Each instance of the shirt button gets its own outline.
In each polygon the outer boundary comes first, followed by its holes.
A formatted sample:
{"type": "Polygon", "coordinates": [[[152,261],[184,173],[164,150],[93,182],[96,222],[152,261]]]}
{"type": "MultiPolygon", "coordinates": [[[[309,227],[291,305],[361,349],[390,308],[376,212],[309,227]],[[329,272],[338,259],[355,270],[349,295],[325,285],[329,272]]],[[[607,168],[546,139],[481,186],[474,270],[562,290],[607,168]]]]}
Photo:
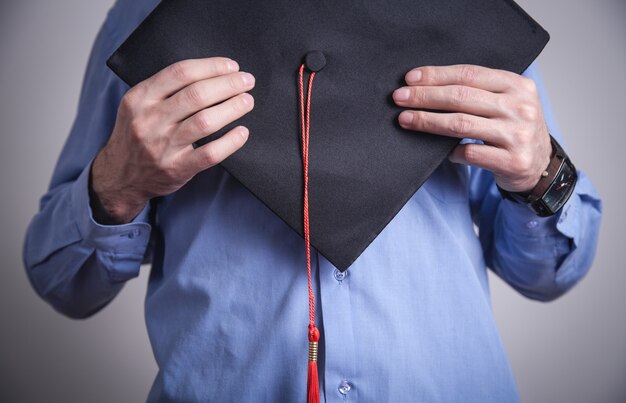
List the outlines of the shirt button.
{"type": "Polygon", "coordinates": [[[351,389],[351,386],[347,380],[342,380],[339,385],[338,389],[341,394],[346,396],[351,389]]]}
{"type": "Polygon", "coordinates": [[[339,269],[335,269],[333,274],[335,279],[339,282],[342,282],[347,276],[347,271],[343,272],[342,273],[339,269]]]}
{"type": "Polygon", "coordinates": [[[127,235],[129,239],[133,239],[135,237],[139,236],[141,234],[140,230],[136,229],[135,229],[131,231],[127,235]]]}
{"type": "Polygon", "coordinates": [[[568,210],[564,210],[561,215],[558,222],[561,223],[565,220],[567,216],[568,210]]]}
{"type": "Polygon", "coordinates": [[[532,220],[526,223],[527,228],[531,229],[536,227],[538,224],[539,223],[535,220],[532,220]]]}

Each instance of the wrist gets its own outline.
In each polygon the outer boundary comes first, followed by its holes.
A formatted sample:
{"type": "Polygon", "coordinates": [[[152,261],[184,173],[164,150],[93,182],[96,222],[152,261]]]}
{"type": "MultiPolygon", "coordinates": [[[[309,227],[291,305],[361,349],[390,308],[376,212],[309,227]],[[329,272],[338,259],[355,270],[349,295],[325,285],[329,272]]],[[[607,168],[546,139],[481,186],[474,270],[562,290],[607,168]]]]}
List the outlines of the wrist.
{"type": "Polygon", "coordinates": [[[554,148],[552,144],[552,139],[548,132],[547,136],[547,145],[539,147],[540,149],[532,159],[536,158],[536,162],[530,162],[532,169],[523,170],[525,176],[512,179],[508,177],[495,175],[496,184],[502,189],[508,192],[515,193],[521,195],[530,195],[547,173],[546,171],[550,168],[550,164],[554,153],[554,148]]]}
{"type": "Polygon", "coordinates": [[[96,158],[92,165],[89,180],[89,200],[94,220],[99,223],[105,225],[119,225],[129,223],[141,212],[148,200],[136,194],[123,182],[122,178],[114,175],[113,170],[108,167],[111,165],[106,163],[106,153],[104,149],[96,158]]]}
{"type": "Polygon", "coordinates": [[[544,217],[550,216],[556,214],[568,200],[573,192],[577,179],[577,174],[576,169],[565,152],[557,141],[551,135],[552,152],[549,165],[544,171],[535,186],[529,192],[511,192],[504,189],[498,185],[498,188],[503,198],[519,203],[525,204],[529,207],[538,215],[544,217]]]}
{"type": "Polygon", "coordinates": [[[553,148],[551,147],[548,152],[543,159],[543,163],[541,164],[542,170],[534,175],[533,176],[531,181],[526,186],[519,190],[513,191],[520,195],[525,195],[527,196],[531,194],[535,188],[539,185],[540,181],[548,175],[548,169],[549,169],[553,154],[553,148]]]}

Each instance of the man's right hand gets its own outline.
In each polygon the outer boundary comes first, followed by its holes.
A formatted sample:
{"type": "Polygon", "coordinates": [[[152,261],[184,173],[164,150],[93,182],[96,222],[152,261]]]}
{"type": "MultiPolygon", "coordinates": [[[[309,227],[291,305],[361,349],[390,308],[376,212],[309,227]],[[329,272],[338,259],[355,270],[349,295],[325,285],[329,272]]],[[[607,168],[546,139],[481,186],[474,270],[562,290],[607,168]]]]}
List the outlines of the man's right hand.
{"type": "Polygon", "coordinates": [[[244,145],[248,137],[248,129],[242,126],[235,127],[221,137],[195,149],[193,143],[216,132],[252,110],[254,103],[253,97],[245,92],[254,87],[255,80],[251,74],[240,72],[238,64],[229,58],[213,58],[185,60],[172,65],[133,87],[122,97],[111,138],[92,163],[91,178],[91,203],[95,220],[104,224],[121,224],[130,222],[143,208],[151,198],[170,194],[180,188],[198,173],[221,162],[244,145]]]}

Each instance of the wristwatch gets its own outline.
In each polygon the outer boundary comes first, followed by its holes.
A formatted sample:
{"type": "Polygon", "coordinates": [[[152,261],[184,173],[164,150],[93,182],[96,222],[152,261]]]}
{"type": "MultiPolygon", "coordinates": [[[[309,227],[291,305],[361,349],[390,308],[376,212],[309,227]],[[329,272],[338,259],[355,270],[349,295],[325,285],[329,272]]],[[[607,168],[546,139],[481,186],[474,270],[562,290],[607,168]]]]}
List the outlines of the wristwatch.
{"type": "Polygon", "coordinates": [[[546,217],[554,215],[563,207],[570,197],[573,192],[577,179],[577,175],[576,168],[558,142],[551,135],[552,153],[548,167],[542,174],[540,180],[534,188],[528,192],[509,192],[497,186],[503,198],[527,205],[539,216],[546,217]]]}

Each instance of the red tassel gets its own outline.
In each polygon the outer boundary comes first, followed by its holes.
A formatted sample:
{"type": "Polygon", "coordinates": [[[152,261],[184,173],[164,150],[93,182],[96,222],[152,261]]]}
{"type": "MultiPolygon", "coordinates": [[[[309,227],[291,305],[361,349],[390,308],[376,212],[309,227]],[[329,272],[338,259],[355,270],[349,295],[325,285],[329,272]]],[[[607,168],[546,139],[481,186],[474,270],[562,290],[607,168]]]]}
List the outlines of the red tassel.
{"type": "Polygon", "coordinates": [[[299,84],[300,106],[301,115],[303,175],[303,233],[305,241],[309,303],[309,318],[308,337],[309,341],[307,387],[307,403],[320,403],[319,385],[317,364],[318,348],[318,342],[320,338],[320,332],[315,326],[315,305],[312,284],[311,267],[309,222],[308,201],[308,155],[310,124],[310,105],[313,80],[315,76],[315,72],[311,72],[308,83],[308,90],[305,104],[304,81],[304,74],[305,66],[303,63],[299,70],[299,84]]]}
{"type": "Polygon", "coordinates": [[[307,388],[307,403],[319,403],[320,401],[318,373],[317,363],[318,347],[318,343],[320,336],[319,330],[313,325],[309,325],[309,360],[308,365],[307,388]]]}
{"type": "Polygon", "coordinates": [[[317,363],[315,362],[309,361],[308,366],[307,396],[307,403],[319,403],[320,401],[319,393],[318,378],[317,363]]]}

